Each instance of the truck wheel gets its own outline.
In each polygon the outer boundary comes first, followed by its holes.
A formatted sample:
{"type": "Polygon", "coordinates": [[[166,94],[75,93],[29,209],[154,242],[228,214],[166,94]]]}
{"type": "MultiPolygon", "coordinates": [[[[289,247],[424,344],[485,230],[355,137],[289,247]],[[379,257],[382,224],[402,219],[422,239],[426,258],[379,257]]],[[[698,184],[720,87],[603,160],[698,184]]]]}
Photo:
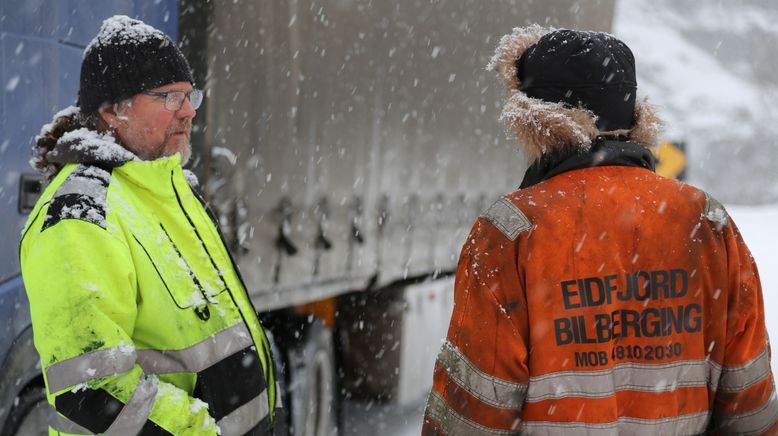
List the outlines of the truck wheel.
{"type": "Polygon", "coordinates": [[[25,436],[29,435],[40,436],[44,436],[48,435],[48,405],[44,387],[37,385],[28,386],[18,397],[18,401],[13,405],[2,431],[2,436],[25,436]]]}
{"type": "Polygon", "coordinates": [[[291,397],[290,406],[291,410],[290,417],[291,430],[290,434],[296,436],[331,436],[336,434],[335,370],[332,332],[319,321],[315,321],[305,329],[301,336],[302,340],[289,351],[289,393],[291,397]]]}

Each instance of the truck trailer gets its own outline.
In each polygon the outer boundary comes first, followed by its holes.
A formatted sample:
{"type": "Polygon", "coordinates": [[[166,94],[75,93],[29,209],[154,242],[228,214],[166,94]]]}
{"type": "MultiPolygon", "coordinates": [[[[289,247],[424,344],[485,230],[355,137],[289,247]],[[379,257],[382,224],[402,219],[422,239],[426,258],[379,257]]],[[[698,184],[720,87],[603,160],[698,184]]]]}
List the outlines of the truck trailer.
{"type": "Polygon", "coordinates": [[[613,18],[615,0],[529,2],[517,0],[485,3],[476,0],[322,1],[283,0],[241,1],[152,0],[79,2],[13,0],[0,3],[1,85],[3,85],[0,200],[6,205],[0,213],[3,263],[0,269],[0,420],[2,435],[26,434],[46,426],[48,409],[30,325],[29,310],[19,272],[18,245],[20,231],[44,181],[27,165],[32,139],[57,110],[75,103],[82,52],[106,17],[121,13],[144,20],[177,40],[193,67],[197,87],[207,91],[192,134],[194,172],[244,278],[252,300],[272,338],[284,398],[283,432],[295,435],[329,435],[349,427],[344,402],[365,399],[403,404],[421,399],[430,388],[434,358],[442,341],[453,302],[451,279],[464,238],[477,215],[501,195],[517,189],[527,165],[499,124],[501,92],[495,76],[484,69],[500,37],[513,27],[531,24],[608,31],[613,18]]]}

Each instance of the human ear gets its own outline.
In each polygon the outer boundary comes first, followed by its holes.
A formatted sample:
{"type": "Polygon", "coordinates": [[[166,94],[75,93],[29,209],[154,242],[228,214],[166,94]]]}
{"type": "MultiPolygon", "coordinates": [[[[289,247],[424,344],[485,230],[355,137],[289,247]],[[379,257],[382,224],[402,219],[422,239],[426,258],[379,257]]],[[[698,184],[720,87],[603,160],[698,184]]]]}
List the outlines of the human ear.
{"type": "Polygon", "coordinates": [[[110,130],[115,130],[117,126],[121,123],[124,117],[119,114],[118,105],[114,104],[109,105],[104,105],[98,109],[98,113],[102,120],[106,123],[110,130]]]}
{"type": "Polygon", "coordinates": [[[111,130],[116,130],[118,126],[126,125],[128,120],[127,113],[132,104],[128,99],[120,102],[104,106],[98,109],[98,113],[111,130]]]}

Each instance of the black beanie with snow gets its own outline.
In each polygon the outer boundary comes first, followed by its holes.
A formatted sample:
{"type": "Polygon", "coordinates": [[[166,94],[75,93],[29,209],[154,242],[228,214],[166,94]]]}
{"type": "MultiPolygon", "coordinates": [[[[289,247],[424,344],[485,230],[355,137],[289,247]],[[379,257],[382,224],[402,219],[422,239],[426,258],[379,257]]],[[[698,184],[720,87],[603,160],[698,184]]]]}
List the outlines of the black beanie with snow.
{"type": "Polygon", "coordinates": [[[85,50],[81,68],[79,96],[78,104],[82,113],[92,113],[105,104],[115,103],[145,91],[172,83],[185,81],[194,82],[188,62],[176,44],[162,32],[140,21],[121,15],[105,19],[99,32],[85,50]]]}
{"type": "Polygon", "coordinates": [[[516,62],[521,91],[530,97],[552,102],[566,103],[574,107],[582,107],[591,111],[597,116],[596,126],[601,131],[611,131],[631,128],[634,123],[636,92],[635,60],[631,51],[623,42],[606,33],[560,29],[543,35],[535,44],[528,48],[516,62]]]}

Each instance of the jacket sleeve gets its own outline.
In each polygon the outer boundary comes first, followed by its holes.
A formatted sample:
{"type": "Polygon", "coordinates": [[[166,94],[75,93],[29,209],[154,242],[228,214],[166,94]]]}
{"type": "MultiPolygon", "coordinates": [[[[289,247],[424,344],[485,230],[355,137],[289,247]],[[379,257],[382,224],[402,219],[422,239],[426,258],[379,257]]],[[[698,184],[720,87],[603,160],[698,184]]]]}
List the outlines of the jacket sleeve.
{"type": "Polygon", "coordinates": [[[65,219],[37,234],[24,236],[21,248],[22,272],[30,303],[35,345],[40,355],[49,402],[57,411],[50,423],[53,428],[63,433],[78,434],[106,433],[115,434],[164,434],[211,435],[216,434],[215,422],[208,412],[207,406],[174,385],[160,381],[154,374],[145,374],[136,361],[136,352],[132,337],[136,314],[136,278],[129,250],[124,242],[96,224],[76,219],[65,219]]]}
{"type": "Polygon", "coordinates": [[[762,291],[756,265],[735,224],[728,218],[729,224],[722,229],[727,253],[727,263],[729,282],[729,291],[727,304],[726,341],[723,362],[713,364],[715,369],[721,370],[715,397],[712,423],[713,429],[723,434],[763,434],[771,428],[777,431],[778,405],[770,363],[770,349],[766,331],[762,291]]]}
{"type": "Polygon", "coordinates": [[[427,435],[447,434],[488,435],[501,435],[518,434],[528,380],[528,331],[525,296],[517,262],[517,244],[510,240],[485,218],[479,218],[464,245],[456,272],[454,308],[447,336],[435,365],[433,388],[427,403],[422,434],[427,435]]]}

